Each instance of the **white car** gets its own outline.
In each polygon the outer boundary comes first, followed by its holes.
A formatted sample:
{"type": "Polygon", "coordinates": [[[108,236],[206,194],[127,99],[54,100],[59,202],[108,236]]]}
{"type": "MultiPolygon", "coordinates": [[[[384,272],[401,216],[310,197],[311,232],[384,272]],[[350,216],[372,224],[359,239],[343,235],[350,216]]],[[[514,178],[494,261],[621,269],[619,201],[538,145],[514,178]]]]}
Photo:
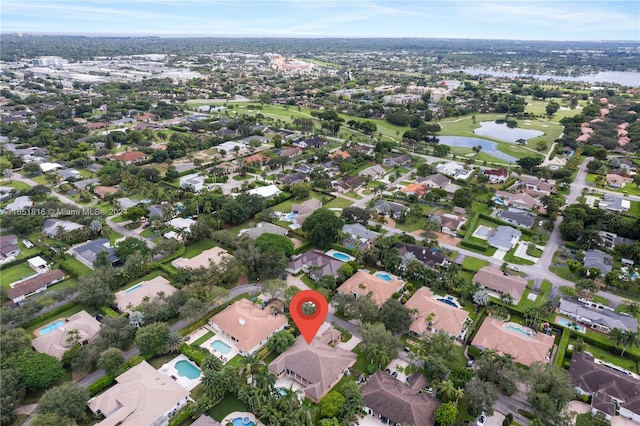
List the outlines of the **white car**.
{"type": "Polygon", "coordinates": [[[476,426],[483,426],[485,425],[486,415],[483,411],[479,416],[476,421],[476,426]]]}
{"type": "Polygon", "coordinates": [[[25,239],[24,238],[23,243],[26,248],[33,248],[34,246],[34,244],[29,240],[25,239]]]}
{"type": "Polygon", "coordinates": [[[521,271],[519,267],[520,266],[516,266],[514,265],[510,267],[512,268],[511,269],[514,271],[519,272],[521,271]]]}

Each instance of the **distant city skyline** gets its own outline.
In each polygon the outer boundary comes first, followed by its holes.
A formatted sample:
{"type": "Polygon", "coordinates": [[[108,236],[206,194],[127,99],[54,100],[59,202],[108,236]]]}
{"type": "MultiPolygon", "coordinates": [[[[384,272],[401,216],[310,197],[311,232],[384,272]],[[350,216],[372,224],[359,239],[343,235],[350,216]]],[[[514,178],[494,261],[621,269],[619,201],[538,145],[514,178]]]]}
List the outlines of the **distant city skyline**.
{"type": "Polygon", "coordinates": [[[301,37],[396,37],[578,41],[607,40],[640,41],[640,4],[637,0],[619,1],[552,1],[548,0],[446,1],[403,1],[349,0],[336,1],[290,0],[268,1],[227,0],[3,0],[1,13],[2,31],[42,34],[131,35],[164,36],[301,37]]]}

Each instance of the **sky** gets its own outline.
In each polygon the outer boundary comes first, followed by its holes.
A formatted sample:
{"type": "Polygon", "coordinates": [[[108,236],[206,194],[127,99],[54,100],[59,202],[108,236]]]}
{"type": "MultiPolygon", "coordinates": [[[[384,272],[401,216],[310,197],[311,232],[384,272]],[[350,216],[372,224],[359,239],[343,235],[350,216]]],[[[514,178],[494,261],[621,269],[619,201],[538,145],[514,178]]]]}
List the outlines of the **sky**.
{"type": "Polygon", "coordinates": [[[0,28],[2,32],[15,32],[49,34],[199,36],[351,37],[411,37],[532,40],[625,40],[640,41],[640,0],[611,1],[581,0],[564,1],[546,0],[525,1],[519,0],[454,0],[442,1],[422,0],[404,1],[352,0],[330,1],[308,0],[34,0],[2,0],[0,12],[0,28]]]}

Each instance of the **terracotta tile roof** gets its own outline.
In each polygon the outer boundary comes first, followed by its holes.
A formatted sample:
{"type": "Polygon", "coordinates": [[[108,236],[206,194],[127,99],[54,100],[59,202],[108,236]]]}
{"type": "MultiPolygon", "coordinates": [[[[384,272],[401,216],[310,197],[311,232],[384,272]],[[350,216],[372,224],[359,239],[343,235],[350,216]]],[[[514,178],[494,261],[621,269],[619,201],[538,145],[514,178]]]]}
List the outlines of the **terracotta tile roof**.
{"type": "Polygon", "coordinates": [[[13,287],[7,290],[7,296],[12,300],[29,293],[33,292],[50,284],[62,280],[65,276],[64,272],[58,269],[41,274],[17,284],[13,287]]]}
{"type": "Polygon", "coordinates": [[[466,311],[436,300],[433,293],[427,287],[420,287],[414,294],[405,304],[406,308],[417,311],[414,315],[414,319],[409,330],[419,335],[424,334],[428,328],[427,316],[434,313],[432,321],[433,327],[438,330],[442,330],[455,337],[459,334],[463,326],[469,315],[466,311]]]}
{"type": "Polygon", "coordinates": [[[536,332],[534,337],[527,336],[517,331],[511,330],[505,327],[505,323],[491,317],[486,317],[472,342],[473,345],[486,349],[491,349],[502,355],[509,354],[514,358],[514,361],[524,365],[530,365],[536,362],[547,362],[547,357],[554,344],[554,336],[548,335],[541,332],[536,332]]]}
{"type": "Polygon", "coordinates": [[[505,276],[501,270],[495,266],[485,266],[476,273],[473,278],[473,282],[478,284],[488,289],[497,291],[501,293],[507,293],[511,295],[516,303],[521,299],[527,284],[527,280],[521,277],[513,275],[505,276]]]}
{"type": "Polygon", "coordinates": [[[370,294],[375,304],[379,307],[396,292],[400,290],[404,286],[404,282],[397,279],[392,279],[391,281],[387,281],[361,270],[359,270],[339,287],[336,291],[346,294],[366,295],[370,294]]]}
{"type": "Polygon", "coordinates": [[[144,153],[136,151],[130,151],[120,154],[116,154],[108,156],[108,158],[119,161],[127,162],[136,161],[142,160],[147,158],[147,155],[144,153]]]}

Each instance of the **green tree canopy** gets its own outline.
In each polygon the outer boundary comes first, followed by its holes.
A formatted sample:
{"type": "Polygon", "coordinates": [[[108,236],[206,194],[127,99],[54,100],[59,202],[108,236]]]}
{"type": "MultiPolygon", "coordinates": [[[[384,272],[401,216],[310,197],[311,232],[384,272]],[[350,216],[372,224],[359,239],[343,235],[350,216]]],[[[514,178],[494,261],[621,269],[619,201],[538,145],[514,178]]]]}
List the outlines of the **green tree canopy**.
{"type": "Polygon", "coordinates": [[[83,387],[78,386],[71,383],[67,383],[50,389],[45,392],[40,399],[38,407],[38,413],[48,414],[52,413],[62,417],[73,419],[79,418],[85,408],[90,396],[88,389],[83,387]]]}
{"type": "Polygon", "coordinates": [[[255,243],[258,248],[264,252],[274,251],[282,254],[288,258],[294,254],[294,246],[292,242],[288,237],[281,235],[269,233],[264,233],[256,239],[255,243]]]}
{"type": "Polygon", "coordinates": [[[325,208],[320,208],[311,214],[304,222],[301,229],[308,234],[313,244],[322,248],[328,248],[330,244],[336,242],[339,234],[343,226],[343,220],[335,215],[334,212],[325,208]]]}

